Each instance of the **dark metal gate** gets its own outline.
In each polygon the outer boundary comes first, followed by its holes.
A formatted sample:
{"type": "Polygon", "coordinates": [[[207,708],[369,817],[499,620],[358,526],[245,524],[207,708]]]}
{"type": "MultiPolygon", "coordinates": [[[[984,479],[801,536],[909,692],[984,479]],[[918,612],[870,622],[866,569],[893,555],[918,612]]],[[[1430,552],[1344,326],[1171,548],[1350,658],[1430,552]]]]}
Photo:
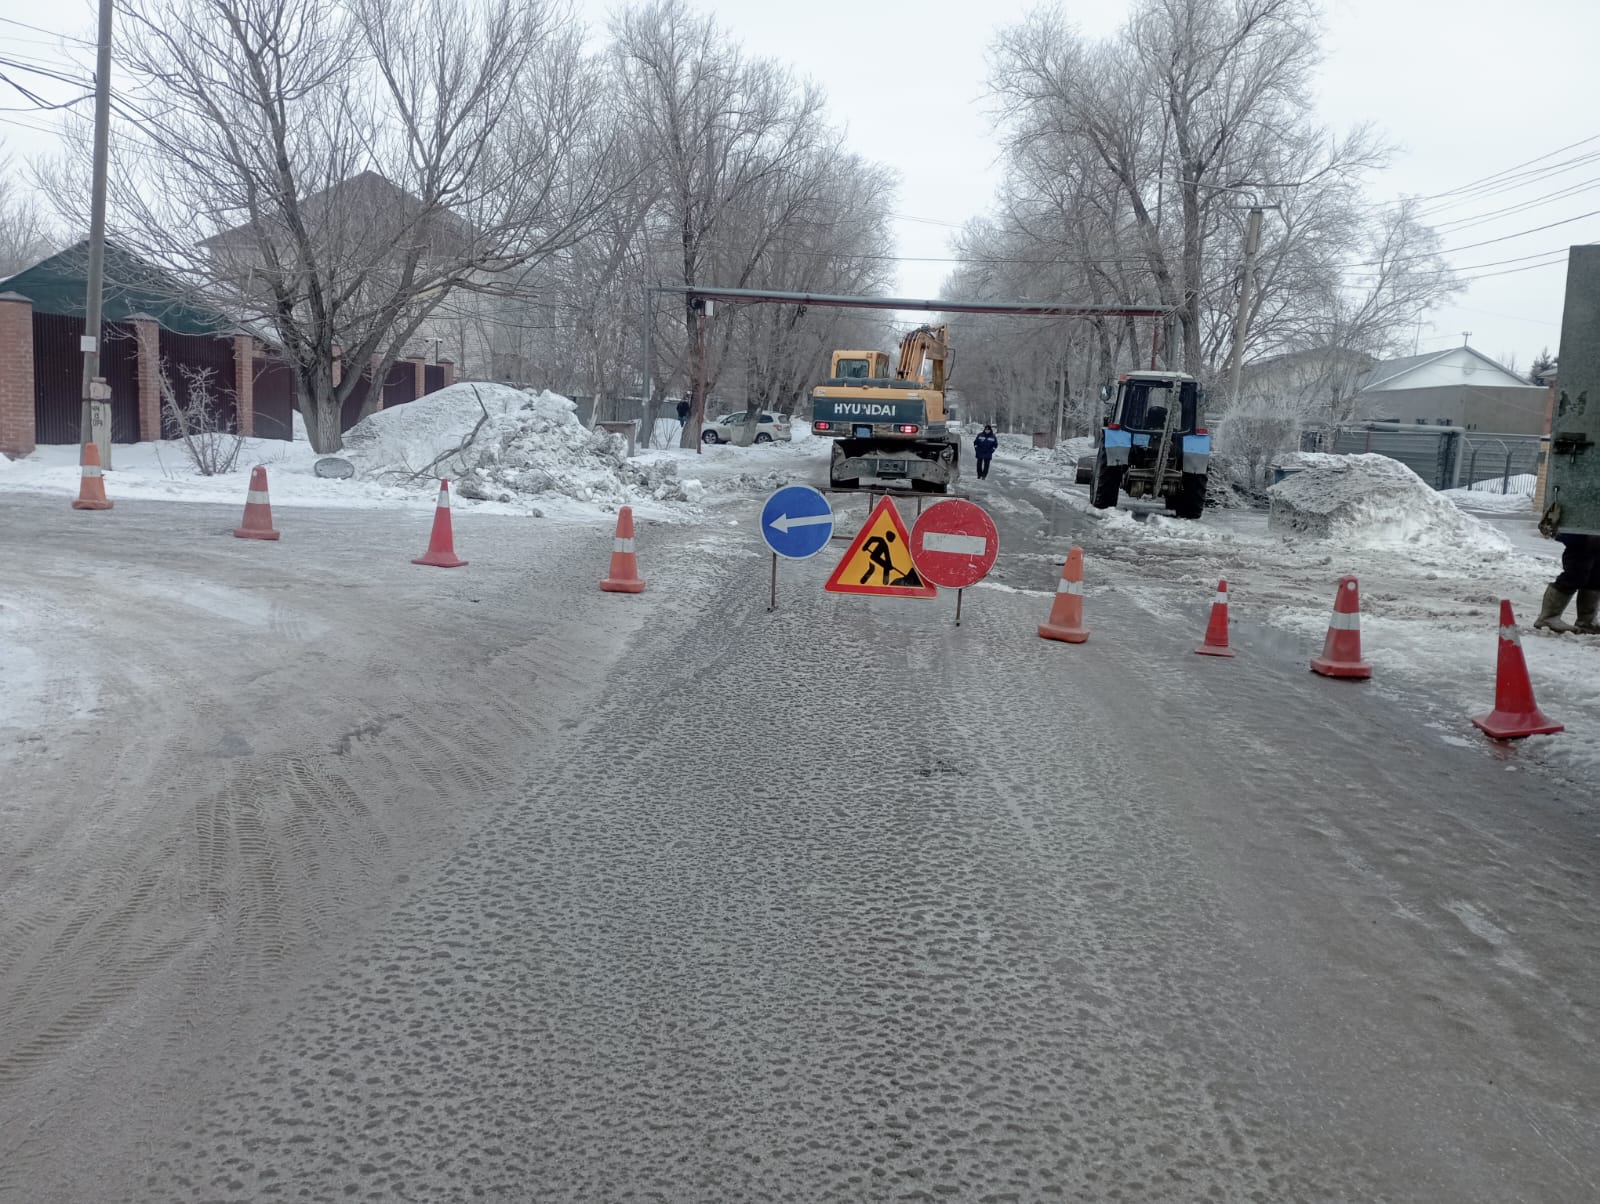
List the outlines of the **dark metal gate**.
{"type": "Polygon", "coordinates": [[[416,397],[416,381],[415,364],[410,362],[392,364],[384,381],[382,406],[386,409],[413,401],[416,397]]]}
{"type": "Polygon", "coordinates": [[[253,361],[252,395],[254,415],[254,433],[255,437],[288,440],[293,438],[293,416],[295,409],[295,383],[292,369],[286,361],[270,356],[256,356],[253,361]]]}
{"type": "MultiPolygon", "coordinates": [[[[170,385],[179,407],[185,409],[189,408],[191,381],[197,373],[208,373],[205,385],[220,429],[237,430],[236,370],[233,338],[178,334],[162,328],[159,333],[160,368],[170,385]]],[[[180,433],[163,408],[162,421],[162,438],[175,438],[180,433]]]]}
{"type": "Polygon", "coordinates": [[[112,437],[114,442],[130,443],[157,437],[158,431],[145,432],[140,429],[138,370],[138,346],[136,334],[131,325],[108,325],[103,327],[101,370],[111,390],[112,399],[112,437]]]}
{"type": "MultiPolygon", "coordinates": [[[[33,340],[36,443],[73,445],[80,441],[83,358],[80,342],[84,329],[83,319],[75,315],[33,314],[33,340]]],[[[137,375],[137,347],[130,327],[102,326],[102,370],[112,390],[112,437],[115,442],[135,442],[140,438],[137,375]]]]}
{"type": "Polygon", "coordinates": [[[341,412],[341,432],[347,431],[359,421],[362,407],[365,403],[371,388],[371,380],[369,374],[363,374],[353,387],[351,392],[343,404],[341,412]]]}
{"type": "Polygon", "coordinates": [[[431,394],[444,388],[444,366],[437,364],[425,365],[424,384],[424,394],[431,394]]]}

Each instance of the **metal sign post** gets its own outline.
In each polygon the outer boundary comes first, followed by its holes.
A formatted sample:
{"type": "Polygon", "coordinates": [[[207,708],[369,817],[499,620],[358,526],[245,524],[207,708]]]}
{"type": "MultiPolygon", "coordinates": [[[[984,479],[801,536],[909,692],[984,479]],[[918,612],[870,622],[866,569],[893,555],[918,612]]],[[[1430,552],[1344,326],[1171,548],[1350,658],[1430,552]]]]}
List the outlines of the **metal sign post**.
{"type": "Polygon", "coordinates": [[[762,537],[772,551],[771,582],[768,612],[776,609],[777,558],[805,559],[815,555],[827,546],[832,536],[835,518],[829,502],[819,491],[808,486],[791,485],[779,489],[769,497],[763,507],[760,521],[762,537]]]}
{"type": "Polygon", "coordinates": [[[998,554],[998,532],[992,520],[982,508],[966,500],[948,499],[934,504],[920,515],[911,530],[910,551],[919,576],[932,585],[957,589],[956,626],[960,625],[964,589],[982,580],[991,570],[998,554]]]}

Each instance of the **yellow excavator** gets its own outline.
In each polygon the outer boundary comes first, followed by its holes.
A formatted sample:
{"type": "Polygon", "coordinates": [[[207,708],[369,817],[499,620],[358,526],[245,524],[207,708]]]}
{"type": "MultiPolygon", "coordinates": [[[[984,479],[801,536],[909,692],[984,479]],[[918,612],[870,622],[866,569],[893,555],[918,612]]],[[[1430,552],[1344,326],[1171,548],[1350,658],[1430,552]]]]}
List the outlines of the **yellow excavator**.
{"type": "Polygon", "coordinates": [[[812,432],[834,440],[830,462],[830,484],[837,489],[859,488],[864,477],[883,485],[906,485],[923,492],[946,492],[959,476],[959,439],[951,432],[944,400],[950,355],[946,326],[921,326],[907,334],[900,343],[898,363],[891,373],[889,354],[875,350],[839,350],[832,353],[830,378],[812,389],[812,432]]]}

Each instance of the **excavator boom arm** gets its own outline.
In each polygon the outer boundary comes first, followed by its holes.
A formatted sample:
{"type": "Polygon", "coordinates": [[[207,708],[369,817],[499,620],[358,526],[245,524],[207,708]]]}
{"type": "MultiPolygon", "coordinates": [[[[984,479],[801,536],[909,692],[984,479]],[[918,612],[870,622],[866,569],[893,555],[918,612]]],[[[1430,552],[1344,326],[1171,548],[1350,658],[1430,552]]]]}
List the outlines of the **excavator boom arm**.
{"type": "Polygon", "coordinates": [[[908,333],[901,342],[897,380],[921,380],[922,364],[925,358],[932,365],[930,388],[940,392],[944,391],[948,356],[947,326],[924,325],[908,333]]]}

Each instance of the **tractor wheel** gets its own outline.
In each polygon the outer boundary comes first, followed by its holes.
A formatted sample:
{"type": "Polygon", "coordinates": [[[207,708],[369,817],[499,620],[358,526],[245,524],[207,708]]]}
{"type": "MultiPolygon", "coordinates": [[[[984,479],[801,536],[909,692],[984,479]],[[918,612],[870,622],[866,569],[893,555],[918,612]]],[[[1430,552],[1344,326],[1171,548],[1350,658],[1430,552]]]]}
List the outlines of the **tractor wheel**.
{"type": "Polygon", "coordinates": [[[1198,520],[1202,516],[1206,499],[1207,474],[1184,473],[1182,491],[1175,497],[1173,508],[1177,517],[1189,520],[1198,520]]]}
{"type": "Polygon", "coordinates": [[[1097,509],[1106,509],[1116,507],[1124,469],[1111,467],[1106,464],[1105,452],[1101,450],[1097,455],[1093,473],[1089,486],[1091,505],[1097,509]]]}

